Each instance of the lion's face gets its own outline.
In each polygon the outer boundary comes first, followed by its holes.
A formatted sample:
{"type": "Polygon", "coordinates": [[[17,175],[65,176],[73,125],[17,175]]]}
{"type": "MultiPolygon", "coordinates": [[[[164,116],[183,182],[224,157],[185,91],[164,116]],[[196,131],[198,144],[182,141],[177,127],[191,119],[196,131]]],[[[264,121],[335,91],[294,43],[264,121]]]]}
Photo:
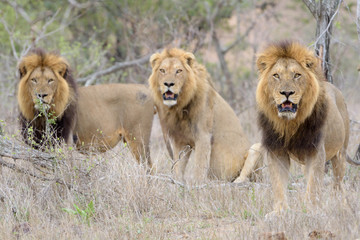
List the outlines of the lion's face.
{"type": "Polygon", "coordinates": [[[43,107],[48,110],[53,102],[53,101],[58,85],[58,80],[56,76],[52,70],[46,67],[44,68],[38,67],[31,73],[27,82],[28,86],[34,105],[36,109],[41,109],[39,108],[43,107]]]}
{"type": "Polygon", "coordinates": [[[307,75],[304,69],[298,62],[293,59],[285,58],[279,60],[270,70],[268,76],[268,88],[273,99],[274,106],[277,110],[278,115],[280,118],[293,119],[296,117],[300,102],[301,102],[304,92],[307,87],[307,75]]]}
{"type": "Polygon", "coordinates": [[[70,103],[76,100],[75,93],[75,84],[68,70],[68,64],[64,58],[52,53],[46,53],[39,49],[38,52],[32,52],[28,55],[22,58],[18,66],[20,77],[20,81],[18,85],[18,94],[17,96],[20,110],[23,116],[28,120],[32,120],[38,110],[42,109],[55,114],[56,117],[61,117],[70,103]],[[73,84],[70,87],[69,83],[73,84]]]}
{"type": "Polygon", "coordinates": [[[163,99],[163,103],[169,107],[173,106],[177,104],[177,100],[184,84],[188,76],[188,74],[181,61],[177,58],[165,58],[161,63],[158,70],[158,78],[159,89],[163,99]]]}
{"type": "Polygon", "coordinates": [[[295,42],[282,42],[284,43],[274,44],[269,46],[258,56],[257,65],[259,72],[259,81],[256,92],[256,99],[259,110],[274,124],[276,131],[282,133],[286,127],[284,121],[291,121],[297,124],[304,122],[306,118],[310,116],[318,99],[320,91],[320,87],[319,82],[322,78],[321,72],[318,71],[319,63],[313,52],[300,44],[295,42]]]}
{"type": "Polygon", "coordinates": [[[169,107],[185,105],[193,96],[197,85],[194,77],[194,73],[191,67],[194,57],[192,53],[184,51],[180,49],[171,49],[169,50],[164,50],[161,54],[157,53],[152,56],[150,60],[153,70],[152,74],[149,79],[150,86],[155,97],[155,101],[159,104],[161,103],[169,107]]]}

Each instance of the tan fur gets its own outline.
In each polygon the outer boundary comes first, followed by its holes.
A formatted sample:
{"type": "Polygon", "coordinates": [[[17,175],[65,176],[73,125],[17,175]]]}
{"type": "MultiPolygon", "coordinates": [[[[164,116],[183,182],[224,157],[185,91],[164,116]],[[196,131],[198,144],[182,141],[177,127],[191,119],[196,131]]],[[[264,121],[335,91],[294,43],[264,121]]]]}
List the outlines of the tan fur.
{"type": "Polygon", "coordinates": [[[78,138],[77,147],[85,151],[92,147],[102,151],[112,148],[117,145],[119,141],[124,140],[129,146],[133,154],[139,162],[148,163],[150,168],[152,168],[150,157],[149,144],[154,113],[154,104],[149,91],[144,85],[132,84],[106,84],[79,88],[78,114],[77,123],[74,131],[78,138]]]}
{"type": "Polygon", "coordinates": [[[193,53],[174,48],[153,55],[150,60],[152,67],[152,73],[149,79],[150,88],[159,114],[160,121],[164,135],[172,140],[174,151],[174,169],[175,175],[178,179],[192,184],[206,181],[207,177],[231,181],[237,177],[243,166],[249,145],[248,141],[244,134],[239,120],[232,109],[214,89],[209,75],[204,67],[196,61],[193,53]],[[163,94],[169,91],[178,95],[177,100],[163,100],[163,94]],[[190,158],[191,151],[187,148],[194,150],[194,156],[190,158]]]}
{"type": "Polygon", "coordinates": [[[260,117],[260,123],[269,122],[272,127],[272,137],[268,126],[262,125],[263,135],[263,144],[267,145],[269,152],[268,156],[270,173],[275,199],[275,212],[288,208],[286,193],[286,189],[291,158],[305,165],[305,171],[307,182],[306,198],[314,202],[321,189],[323,179],[325,160],[332,160],[336,188],[340,188],[345,172],[346,150],[349,137],[349,119],[345,103],[341,92],[330,83],[326,82],[318,65],[318,61],[312,52],[300,44],[291,42],[271,45],[258,56],[257,65],[260,73],[256,96],[260,117]],[[288,98],[298,105],[297,113],[294,119],[279,116],[277,106],[283,99],[284,95],[280,94],[281,91],[295,92],[288,98]],[[307,122],[317,120],[313,124],[314,129],[308,129],[307,135],[302,135],[307,122]],[[284,139],[282,146],[272,145],[266,140],[270,138],[275,142],[279,139],[284,139]],[[324,114],[325,120],[313,115],[314,110],[324,114]],[[302,146],[301,142],[315,142],[317,146],[302,146]],[[314,136],[315,140],[306,137],[319,130],[319,135],[314,136]],[[295,73],[301,74],[300,78],[295,78],[295,73]],[[291,145],[291,142],[297,142],[299,145],[291,145]],[[312,154],[312,147],[317,150],[312,154]],[[277,73],[279,78],[274,77],[277,73]]]}

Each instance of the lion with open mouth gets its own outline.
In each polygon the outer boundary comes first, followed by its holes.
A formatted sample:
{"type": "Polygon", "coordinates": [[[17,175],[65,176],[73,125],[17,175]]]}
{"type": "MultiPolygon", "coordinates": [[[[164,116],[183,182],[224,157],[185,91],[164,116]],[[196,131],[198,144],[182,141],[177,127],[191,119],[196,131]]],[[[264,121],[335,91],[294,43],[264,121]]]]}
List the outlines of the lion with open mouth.
{"type": "Polygon", "coordinates": [[[349,140],[349,117],[342,93],[333,85],[326,81],[318,64],[318,60],[310,50],[296,42],[282,42],[268,46],[258,57],[257,64],[259,71],[259,81],[256,93],[256,99],[258,107],[258,120],[262,133],[262,144],[268,153],[269,168],[275,201],[275,212],[280,212],[288,208],[286,193],[287,182],[289,174],[290,158],[304,165],[307,184],[306,199],[315,202],[321,190],[324,173],[325,162],[331,160],[333,168],[335,187],[340,190],[345,171],[345,161],[358,165],[360,164],[351,159],[346,152],[349,140]]]}
{"type": "MultiPolygon", "coordinates": [[[[229,105],[215,90],[209,75],[204,66],[198,63],[192,53],[176,48],[166,49],[161,53],[153,54],[150,60],[152,67],[152,73],[149,79],[150,88],[157,108],[163,133],[166,139],[170,138],[174,151],[174,163],[173,170],[177,179],[192,184],[205,182],[208,178],[221,180],[232,181],[241,173],[251,174],[251,169],[244,170],[245,161],[250,146],[248,140],[243,132],[240,121],[229,105]],[[192,151],[194,156],[190,157],[192,151]]],[[[249,155],[253,156],[250,150],[249,155]]]]}

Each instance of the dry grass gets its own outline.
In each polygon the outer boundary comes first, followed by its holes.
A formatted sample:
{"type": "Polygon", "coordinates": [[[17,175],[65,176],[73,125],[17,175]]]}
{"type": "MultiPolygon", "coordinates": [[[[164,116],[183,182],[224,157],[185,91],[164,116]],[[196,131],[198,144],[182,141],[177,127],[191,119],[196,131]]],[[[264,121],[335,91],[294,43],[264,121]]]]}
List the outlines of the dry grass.
{"type": "MultiPolygon", "coordinates": [[[[260,239],[264,239],[265,233],[283,233],[289,239],[309,239],[308,235],[314,231],[323,232],[330,231],[334,239],[360,239],[360,168],[348,165],[344,182],[345,193],[340,194],[333,191],[331,184],[331,170],[326,176],[321,205],[309,208],[302,202],[305,191],[304,178],[299,166],[293,165],[288,189],[289,201],[292,210],[283,215],[273,219],[265,219],[265,215],[272,211],[272,197],[268,177],[261,183],[252,183],[246,186],[241,186],[212,182],[207,186],[199,189],[186,189],[168,181],[171,164],[162,141],[161,131],[157,120],[153,127],[151,142],[151,155],[159,172],[154,176],[147,176],[144,168],[136,163],[126,147],[120,145],[104,154],[96,153],[86,156],[72,150],[63,150],[62,157],[66,164],[57,169],[53,175],[71,184],[71,189],[51,181],[44,181],[18,173],[4,167],[0,171],[0,239],[260,239]]],[[[356,70],[358,63],[358,50],[351,46],[358,46],[357,38],[344,33],[346,28],[335,30],[336,40],[347,44],[335,44],[333,48],[334,62],[338,62],[334,72],[337,78],[335,84],[343,92],[351,119],[360,121],[360,98],[358,91],[360,85],[359,76],[356,70]]],[[[274,19],[268,22],[259,23],[254,33],[250,34],[247,41],[260,50],[267,42],[286,38],[301,39],[305,43],[314,42],[315,20],[307,24],[298,19],[304,13],[312,19],[310,12],[300,12],[296,9],[283,11],[285,5],[289,5],[291,1],[279,1],[279,6],[276,10],[276,14],[281,13],[280,20],[274,19]]],[[[0,119],[6,122],[0,124],[9,136],[19,134],[15,88],[17,81],[14,75],[16,63],[12,56],[2,56],[0,68],[0,119]]],[[[251,142],[259,141],[260,137],[255,121],[255,98],[256,74],[254,70],[244,84],[237,80],[241,101],[236,111],[251,142]]],[[[241,73],[244,66],[253,70],[253,53],[250,47],[246,53],[235,50],[228,60],[233,72],[237,71],[241,73]]],[[[360,124],[352,122],[349,152],[352,157],[360,140],[360,124]]],[[[206,59],[217,61],[214,49],[209,49],[202,55],[206,59]]],[[[223,45],[229,44],[223,38],[223,45]]],[[[17,160],[16,164],[24,164],[17,160]]]]}
{"type": "MultiPolygon", "coordinates": [[[[145,169],[135,163],[127,148],[122,145],[104,154],[96,153],[86,156],[72,150],[63,150],[66,164],[53,174],[72,184],[73,188],[69,189],[60,184],[40,180],[17,173],[5,167],[1,169],[0,184],[0,225],[1,239],[180,239],[257,239],[267,232],[284,232],[287,239],[306,239],[312,231],[329,231],[338,239],[355,239],[360,237],[360,196],[359,169],[348,166],[345,183],[346,193],[336,195],[331,186],[331,171],[326,177],[325,182],[327,183],[322,196],[322,204],[310,209],[302,202],[305,189],[303,176],[298,166],[293,166],[289,188],[289,201],[292,210],[283,215],[273,219],[265,219],[265,215],[272,210],[271,189],[267,178],[263,183],[253,183],[246,186],[213,182],[205,187],[197,189],[187,189],[167,181],[171,164],[163,146],[159,126],[156,120],[153,130],[152,143],[152,155],[158,168],[158,173],[154,176],[146,175],[145,169]],[[87,177],[83,172],[91,170],[87,177]]],[[[12,129],[10,125],[5,130],[12,129]]]]}

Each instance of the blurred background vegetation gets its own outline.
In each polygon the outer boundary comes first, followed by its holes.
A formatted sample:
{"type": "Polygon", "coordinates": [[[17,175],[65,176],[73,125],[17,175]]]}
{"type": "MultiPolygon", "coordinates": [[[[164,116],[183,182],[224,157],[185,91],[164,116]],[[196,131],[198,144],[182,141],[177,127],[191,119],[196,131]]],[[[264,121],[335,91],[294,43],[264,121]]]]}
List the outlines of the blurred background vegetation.
{"type": "MultiPolygon", "coordinates": [[[[16,86],[18,79],[16,68],[18,60],[34,46],[57,51],[67,58],[80,85],[88,85],[114,82],[131,83],[146,83],[151,70],[147,58],[153,53],[167,47],[180,47],[194,52],[197,59],[205,65],[212,76],[219,92],[235,109],[238,114],[255,108],[254,99],[257,77],[255,65],[256,54],[269,42],[286,39],[295,39],[313,48],[315,39],[316,21],[302,0],[285,1],[275,0],[207,0],[191,1],[169,0],[71,0],[65,1],[15,0],[0,0],[0,105],[1,119],[13,120],[17,117],[16,97],[16,86]]],[[[357,35],[356,14],[356,0],[343,1],[333,23],[333,32],[331,36],[331,61],[334,84],[342,90],[348,103],[351,119],[360,121],[358,88],[359,42],[357,35]]]]}

